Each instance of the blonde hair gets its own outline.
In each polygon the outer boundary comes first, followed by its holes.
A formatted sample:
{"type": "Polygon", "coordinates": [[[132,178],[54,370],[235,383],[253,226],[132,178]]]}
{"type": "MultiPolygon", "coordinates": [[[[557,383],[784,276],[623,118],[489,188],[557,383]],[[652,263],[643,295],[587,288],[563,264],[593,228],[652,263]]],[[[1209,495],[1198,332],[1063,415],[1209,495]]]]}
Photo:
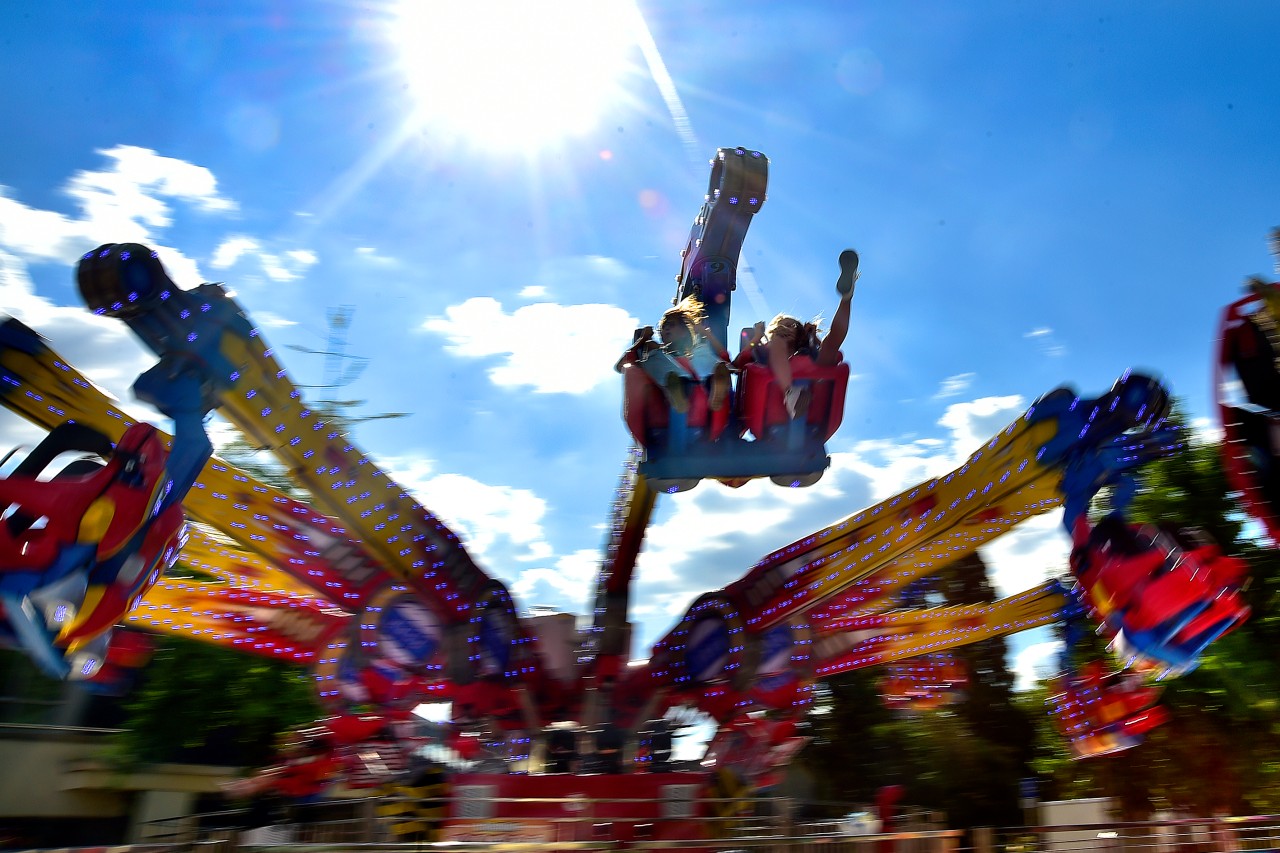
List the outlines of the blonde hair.
{"type": "Polygon", "coordinates": [[[765,331],[766,338],[770,340],[780,340],[788,342],[789,354],[793,354],[807,347],[817,350],[821,343],[819,322],[803,322],[792,316],[778,313],[768,324],[765,331]]]}
{"type": "MultiPolygon", "coordinates": [[[[699,328],[705,317],[705,312],[702,304],[695,296],[687,296],[661,316],[659,327],[660,333],[671,322],[677,322],[686,328],[691,342],[698,337],[699,328]]],[[[664,343],[670,343],[664,331],[662,335],[664,343]]]]}

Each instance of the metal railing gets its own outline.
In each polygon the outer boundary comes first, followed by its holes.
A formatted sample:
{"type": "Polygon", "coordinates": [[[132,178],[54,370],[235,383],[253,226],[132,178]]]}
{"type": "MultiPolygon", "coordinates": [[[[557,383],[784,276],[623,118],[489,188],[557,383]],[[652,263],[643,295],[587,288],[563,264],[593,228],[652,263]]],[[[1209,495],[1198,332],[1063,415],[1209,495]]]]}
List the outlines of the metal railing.
{"type": "Polygon", "coordinates": [[[1280,815],[1197,818],[1093,824],[1041,826],[1000,829],[977,829],[972,831],[969,846],[958,848],[976,853],[1085,853],[1089,851],[1105,851],[1109,853],[1243,853],[1255,851],[1280,851],[1280,815]]]}
{"type": "MultiPolygon", "coordinates": [[[[706,851],[710,853],[947,853],[1225,853],[1280,852],[1280,816],[1195,818],[1155,821],[957,830],[925,829],[874,835],[849,835],[831,830],[830,824],[787,824],[774,817],[698,818],[716,839],[676,840],[662,838],[660,822],[633,826],[630,841],[615,841],[611,820],[584,812],[549,822],[557,828],[553,837],[543,842],[490,841],[409,842],[392,837],[389,819],[376,816],[378,797],[291,807],[275,824],[245,829],[250,812],[236,810],[150,823],[146,843],[202,853],[357,853],[362,850],[395,853],[436,850],[463,853],[635,850],[706,851]]],[[[499,822],[518,824],[522,818],[494,818],[499,822]]]]}
{"type": "Polygon", "coordinates": [[[149,822],[144,829],[144,841],[212,853],[255,851],[423,851],[438,848],[450,851],[522,850],[527,851],[589,850],[783,851],[789,853],[943,853],[956,850],[962,832],[911,826],[912,831],[878,835],[852,835],[839,831],[837,821],[795,825],[784,817],[789,810],[776,801],[740,799],[702,802],[736,814],[725,817],[704,817],[682,811],[668,818],[642,819],[619,816],[619,810],[653,802],[627,799],[509,798],[493,802],[493,815],[473,821],[474,827],[497,829],[491,841],[470,841],[459,833],[447,842],[405,842],[393,833],[394,819],[378,816],[378,806],[389,798],[366,798],[290,806],[274,813],[234,810],[149,822]],[[514,834],[502,839],[501,832],[523,824],[535,828],[538,841],[517,841],[514,834]],[[498,813],[531,808],[539,817],[529,818],[498,813]],[[694,833],[713,837],[675,841],[667,836],[694,833]]]}

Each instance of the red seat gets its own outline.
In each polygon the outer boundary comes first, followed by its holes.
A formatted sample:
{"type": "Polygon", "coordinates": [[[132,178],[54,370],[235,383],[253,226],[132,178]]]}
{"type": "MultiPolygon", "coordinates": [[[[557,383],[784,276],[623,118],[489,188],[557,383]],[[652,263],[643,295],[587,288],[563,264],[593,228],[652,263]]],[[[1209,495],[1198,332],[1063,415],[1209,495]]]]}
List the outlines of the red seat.
{"type": "Polygon", "coordinates": [[[1156,704],[1160,691],[1121,673],[1103,674],[1100,663],[1093,661],[1085,665],[1077,675],[1055,679],[1053,693],[1048,700],[1054,711],[1060,731],[1070,740],[1076,758],[1085,758],[1119,751],[1138,745],[1145,733],[1168,720],[1168,711],[1156,704]]]}
{"type": "MultiPolygon", "coordinates": [[[[667,428],[670,420],[670,410],[664,392],[638,364],[625,364],[622,369],[624,381],[623,417],[632,435],[641,446],[647,446],[649,433],[653,430],[667,428]]],[[[730,407],[728,402],[717,411],[710,411],[705,383],[687,382],[689,405],[686,415],[688,427],[706,430],[707,439],[716,440],[721,436],[728,422],[730,407]]]]}
{"type": "MultiPolygon", "coordinates": [[[[817,427],[824,441],[834,434],[842,422],[849,371],[848,365],[842,361],[834,366],[818,366],[809,356],[797,355],[790,359],[794,381],[809,381],[811,397],[805,422],[817,427]]],[[[790,419],[782,399],[782,392],[774,380],[772,372],[767,365],[752,362],[743,369],[739,385],[740,412],[747,429],[758,439],[766,437],[768,428],[787,424],[790,419]]]]}
{"type": "Polygon", "coordinates": [[[1131,605],[1136,594],[1140,594],[1143,586],[1154,572],[1165,560],[1164,555],[1150,551],[1136,555],[1114,553],[1095,560],[1080,575],[1082,585],[1089,592],[1092,603],[1105,615],[1114,610],[1123,610],[1131,605]]]}
{"type": "Polygon", "coordinates": [[[0,569],[44,569],[54,560],[61,547],[77,542],[96,542],[96,559],[105,560],[120,550],[147,520],[163,482],[168,454],[155,428],[148,423],[130,425],[116,446],[115,454],[105,465],[92,473],[43,481],[28,477],[12,476],[0,482],[0,502],[12,506],[32,522],[44,518],[44,525],[14,532],[8,524],[0,524],[0,569]],[[102,519],[91,520],[86,528],[85,516],[100,498],[106,499],[100,509],[110,513],[105,529],[98,527],[102,519]]]}
{"type": "Polygon", "coordinates": [[[1193,642],[1198,645],[1206,639],[1213,639],[1224,634],[1248,617],[1250,609],[1234,591],[1226,591],[1213,598],[1206,609],[1201,612],[1184,626],[1173,639],[1175,643],[1183,644],[1193,642]]]}
{"type": "Polygon", "coordinates": [[[1194,576],[1180,568],[1152,580],[1139,590],[1123,620],[1126,627],[1135,631],[1146,631],[1167,623],[1187,618],[1205,606],[1214,593],[1201,577],[1194,576]]]}

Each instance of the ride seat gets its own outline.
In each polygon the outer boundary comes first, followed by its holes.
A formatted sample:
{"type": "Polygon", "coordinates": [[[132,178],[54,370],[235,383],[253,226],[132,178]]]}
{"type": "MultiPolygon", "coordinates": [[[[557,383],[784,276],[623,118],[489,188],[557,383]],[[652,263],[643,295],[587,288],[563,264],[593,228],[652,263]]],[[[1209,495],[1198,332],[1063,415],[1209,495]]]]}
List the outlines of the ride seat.
{"type": "MultiPolygon", "coordinates": [[[[622,369],[624,384],[623,417],[631,434],[640,445],[648,447],[652,431],[670,427],[670,409],[664,392],[639,364],[625,364],[622,369]]],[[[689,381],[686,385],[689,403],[686,419],[687,427],[704,430],[707,438],[713,441],[720,437],[728,423],[731,406],[730,399],[716,412],[709,409],[706,383],[689,381]]]]}
{"type": "Polygon", "coordinates": [[[1175,643],[1201,648],[1229,631],[1248,617],[1250,609],[1233,591],[1214,597],[1205,609],[1188,622],[1174,638],[1175,643]]]}
{"type": "Polygon", "coordinates": [[[1245,317],[1242,322],[1226,333],[1225,350],[1240,379],[1249,400],[1254,404],[1270,410],[1280,410],[1280,375],[1276,371],[1275,354],[1266,334],[1252,318],[1245,317]]]}
{"type": "Polygon", "coordinates": [[[1114,610],[1123,611],[1134,604],[1134,599],[1153,572],[1163,562],[1163,556],[1153,552],[1136,555],[1114,555],[1103,558],[1102,565],[1094,572],[1086,571],[1081,574],[1082,583],[1088,591],[1091,601],[1104,615],[1114,610]]]}
{"type": "MultiPolygon", "coordinates": [[[[832,366],[819,366],[808,355],[795,355],[790,360],[794,383],[808,383],[811,395],[806,418],[807,425],[818,432],[824,442],[836,432],[842,422],[849,371],[848,365],[842,361],[832,366]]],[[[739,396],[741,416],[747,428],[757,440],[767,438],[770,428],[787,424],[790,420],[783,401],[782,393],[768,365],[753,363],[744,367],[739,384],[739,396]]]]}
{"type": "Polygon", "coordinates": [[[1239,589],[1248,577],[1249,565],[1242,559],[1224,555],[1218,545],[1206,545],[1187,553],[1189,558],[1197,562],[1202,569],[1208,571],[1207,581],[1212,587],[1220,588],[1239,589]]]}
{"type": "Polygon", "coordinates": [[[130,539],[144,521],[154,485],[163,473],[167,454],[153,426],[143,423],[131,425],[121,438],[106,465],[82,466],[78,461],[52,480],[42,481],[35,476],[61,452],[77,448],[65,445],[68,432],[56,428],[29,454],[35,466],[24,464],[0,483],[0,502],[15,509],[0,525],[0,569],[46,569],[65,544],[96,542],[98,559],[112,555],[130,539]],[[43,526],[35,526],[40,519],[44,519],[43,526]]]}

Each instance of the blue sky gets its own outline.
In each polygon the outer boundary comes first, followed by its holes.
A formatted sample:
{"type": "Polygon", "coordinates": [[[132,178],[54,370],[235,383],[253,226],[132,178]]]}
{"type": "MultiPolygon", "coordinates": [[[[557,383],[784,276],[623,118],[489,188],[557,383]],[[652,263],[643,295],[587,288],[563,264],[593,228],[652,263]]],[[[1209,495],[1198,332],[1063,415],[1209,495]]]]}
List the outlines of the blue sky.
{"type": "MultiPolygon", "coordinates": [[[[767,551],[954,465],[1043,393],[1062,383],[1096,395],[1130,366],[1162,376],[1197,419],[1211,416],[1211,360],[1218,315],[1247,274],[1271,271],[1265,236],[1280,220],[1280,159],[1274,155],[1280,104],[1274,45],[1280,10],[1274,3],[980,3],[724,2],[552,3],[533,19],[501,4],[326,1],[299,5],[255,2],[63,4],[10,0],[0,41],[0,103],[8,126],[0,150],[0,307],[43,332],[62,353],[120,398],[149,360],[121,326],[86,316],[73,286],[73,259],[100,242],[142,241],[157,247],[180,284],[227,280],[272,343],[323,349],[327,309],[354,307],[347,352],[369,359],[368,369],[341,396],[368,400],[366,412],[406,411],[411,417],[359,425],[356,440],[461,534],[481,566],[510,584],[519,601],[584,612],[628,438],[620,418],[621,388],[611,365],[635,326],[654,322],[674,293],[673,277],[717,147],[747,146],[771,157],[769,198],[747,235],[731,329],[780,312],[831,316],[839,251],[856,246],[863,266],[845,353],[853,371],[843,428],[830,443],[834,467],[817,486],[795,492],[755,483],[733,493],[712,483],[660,503],[634,586],[639,656],[700,592],[728,584],[767,551]]],[[[986,550],[1002,592],[1018,592],[1066,566],[1055,513],[986,550]]],[[[296,382],[322,382],[324,359],[283,350],[296,382]]],[[[5,416],[0,446],[31,443],[36,432],[5,416]]],[[[1039,637],[1016,643],[1025,668],[1045,649],[1039,637]]]]}

